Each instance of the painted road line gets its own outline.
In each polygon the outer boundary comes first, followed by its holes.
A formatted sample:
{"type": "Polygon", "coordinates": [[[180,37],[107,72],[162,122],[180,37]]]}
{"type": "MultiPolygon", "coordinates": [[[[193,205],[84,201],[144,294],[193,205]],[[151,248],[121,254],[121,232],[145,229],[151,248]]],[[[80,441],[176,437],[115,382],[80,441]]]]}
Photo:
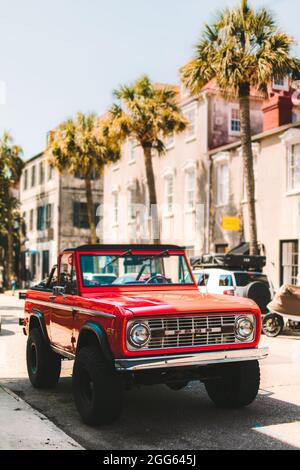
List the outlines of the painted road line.
{"type": "Polygon", "coordinates": [[[300,421],[296,421],[298,422],[280,424],[278,425],[270,425],[272,426],[254,428],[254,430],[267,436],[283,442],[300,450],[300,421]]]}
{"type": "Polygon", "coordinates": [[[61,430],[43,415],[34,409],[23,400],[9,390],[0,385],[0,450],[84,450],[79,444],[61,430]]]}

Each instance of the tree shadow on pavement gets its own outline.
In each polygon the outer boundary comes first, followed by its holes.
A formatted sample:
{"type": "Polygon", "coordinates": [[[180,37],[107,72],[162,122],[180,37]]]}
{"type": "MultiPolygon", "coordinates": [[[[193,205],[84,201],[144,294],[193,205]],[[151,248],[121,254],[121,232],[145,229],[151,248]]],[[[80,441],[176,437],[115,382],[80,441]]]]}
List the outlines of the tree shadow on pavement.
{"type": "Polygon", "coordinates": [[[3,325],[12,324],[18,324],[19,322],[19,318],[15,316],[9,315],[5,315],[1,314],[2,322],[3,325]]]}
{"type": "Polygon", "coordinates": [[[172,391],[165,386],[146,387],[126,393],[123,416],[113,424],[97,428],[88,427],[81,422],[73,401],[70,376],[61,379],[57,388],[48,391],[34,390],[27,379],[8,379],[6,385],[54,422],[68,434],[86,448],[111,450],[118,449],[166,449],[170,450],[189,449],[294,449],[294,447],[255,431],[261,427],[294,422],[300,419],[300,406],[272,398],[272,393],[260,394],[256,402],[249,407],[241,410],[222,410],[215,408],[208,398],[203,385],[196,383],[190,384],[186,389],[176,392],[172,391]]]}
{"type": "Polygon", "coordinates": [[[0,310],[1,312],[12,311],[24,311],[24,308],[23,307],[9,306],[0,306],[0,310]]]}

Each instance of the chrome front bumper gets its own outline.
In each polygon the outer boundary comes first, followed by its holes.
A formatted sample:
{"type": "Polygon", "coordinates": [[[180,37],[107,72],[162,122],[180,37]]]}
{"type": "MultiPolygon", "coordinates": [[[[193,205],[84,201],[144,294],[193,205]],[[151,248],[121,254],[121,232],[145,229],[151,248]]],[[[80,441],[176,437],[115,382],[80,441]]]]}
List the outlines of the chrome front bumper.
{"type": "Polygon", "coordinates": [[[180,355],[162,356],[155,356],[139,358],[119,359],[115,359],[115,369],[121,371],[134,371],[155,369],[175,367],[204,366],[206,365],[228,363],[264,359],[268,356],[269,347],[259,347],[261,348],[223,351],[204,352],[200,353],[180,355]]]}

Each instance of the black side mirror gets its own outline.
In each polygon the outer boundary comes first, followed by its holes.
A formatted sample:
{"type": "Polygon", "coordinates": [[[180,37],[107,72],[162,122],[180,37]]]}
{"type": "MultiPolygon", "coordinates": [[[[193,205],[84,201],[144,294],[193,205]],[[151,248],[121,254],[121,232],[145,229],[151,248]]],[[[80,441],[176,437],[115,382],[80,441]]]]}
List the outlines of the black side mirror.
{"type": "Polygon", "coordinates": [[[19,299],[22,300],[26,300],[26,292],[19,292],[19,299]]]}

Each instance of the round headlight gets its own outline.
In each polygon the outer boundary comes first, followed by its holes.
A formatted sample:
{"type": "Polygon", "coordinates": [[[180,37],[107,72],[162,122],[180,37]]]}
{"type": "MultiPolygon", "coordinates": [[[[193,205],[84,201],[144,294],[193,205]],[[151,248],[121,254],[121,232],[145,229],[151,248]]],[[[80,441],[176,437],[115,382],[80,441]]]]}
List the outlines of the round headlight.
{"type": "Polygon", "coordinates": [[[129,333],[128,337],[131,344],[135,347],[139,348],[143,347],[147,344],[150,339],[150,332],[149,328],[146,324],[142,323],[136,323],[130,328],[128,333],[129,333]]]}
{"type": "Polygon", "coordinates": [[[247,317],[238,317],[236,321],[235,328],[235,332],[236,336],[239,340],[244,341],[251,339],[253,335],[254,331],[254,322],[251,318],[247,317]]]}

